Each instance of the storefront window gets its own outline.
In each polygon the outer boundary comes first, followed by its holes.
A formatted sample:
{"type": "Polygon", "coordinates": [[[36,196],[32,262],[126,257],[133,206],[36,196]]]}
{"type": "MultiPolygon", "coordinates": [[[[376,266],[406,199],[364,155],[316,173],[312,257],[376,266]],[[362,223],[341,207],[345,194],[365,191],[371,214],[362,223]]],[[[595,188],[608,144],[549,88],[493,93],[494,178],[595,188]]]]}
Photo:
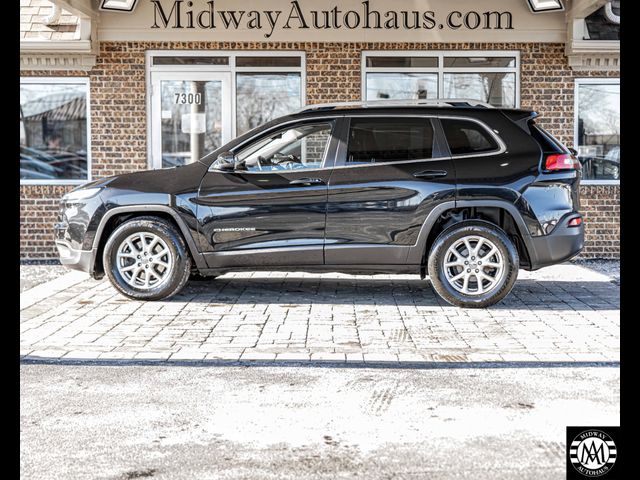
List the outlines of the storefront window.
{"type": "Polygon", "coordinates": [[[366,94],[368,100],[401,99],[426,99],[437,98],[438,94],[437,83],[437,74],[433,73],[369,73],[367,76],[367,90],[366,94]]]}
{"type": "Polygon", "coordinates": [[[486,102],[498,107],[514,108],[515,104],[515,74],[511,73],[445,73],[443,77],[444,85],[444,98],[463,98],[479,100],[486,102]]]}
{"type": "Polygon", "coordinates": [[[500,107],[516,107],[518,103],[519,68],[517,52],[467,52],[460,54],[453,52],[413,52],[408,55],[389,55],[389,52],[363,52],[364,82],[364,95],[366,100],[403,99],[431,99],[439,98],[479,100],[500,107]]]}
{"type": "Polygon", "coordinates": [[[212,50],[187,52],[165,51],[148,52],[149,103],[151,111],[149,151],[151,168],[164,168],[191,163],[219,148],[232,139],[275,118],[289,114],[300,108],[304,100],[305,60],[304,53],[295,51],[233,52],[212,50]]]}
{"type": "Polygon", "coordinates": [[[585,79],[576,81],[576,117],[575,121],[576,135],[575,144],[582,167],[582,175],[584,180],[619,180],[620,176],[620,87],[619,80],[585,79]]]}
{"type": "Polygon", "coordinates": [[[22,79],[20,89],[20,178],[24,181],[40,181],[44,183],[72,181],[85,181],[89,179],[88,166],[88,109],[87,105],[88,83],[87,79],[22,79]]]}
{"type": "Polygon", "coordinates": [[[301,107],[301,75],[297,73],[238,73],[236,77],[236,101],[237,135],[241,134],[265,123],[270,120],[292,112],[301,107]]]}

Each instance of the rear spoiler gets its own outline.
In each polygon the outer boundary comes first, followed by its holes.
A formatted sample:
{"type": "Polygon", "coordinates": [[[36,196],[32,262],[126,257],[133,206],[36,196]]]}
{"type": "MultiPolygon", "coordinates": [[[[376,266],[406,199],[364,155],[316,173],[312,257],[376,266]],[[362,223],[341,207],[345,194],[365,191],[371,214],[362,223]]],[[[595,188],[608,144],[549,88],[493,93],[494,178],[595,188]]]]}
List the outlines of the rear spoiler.
{"type": "Polygon", "coordinates": [[[515,109],[511,110],[502,110],[502,113],[510,120],[526,132],[529,133],[528,122],[538,117],[539,115],[536,111],[528,110],[518,110],[515,109]]]}

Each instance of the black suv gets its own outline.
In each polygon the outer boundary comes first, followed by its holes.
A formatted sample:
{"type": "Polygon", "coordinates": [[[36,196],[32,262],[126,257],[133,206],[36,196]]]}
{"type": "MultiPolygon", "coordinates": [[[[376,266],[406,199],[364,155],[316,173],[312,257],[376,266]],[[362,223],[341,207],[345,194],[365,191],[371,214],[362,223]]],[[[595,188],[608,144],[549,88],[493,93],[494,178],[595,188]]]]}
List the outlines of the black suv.
{"type": "Polygon", "coordinates": [[[240,270],[329,271],[364,274],[393,273],[428,275],[435,290],[446,302],[463,307],[484,307],[502,300],[513,287],[519,268],[533,270],[570,259],[582,250],[584,234],[578,194],[580,163],[572,152],[534,123],[537,114],[531,110],[493,108],[476,102],[440,100],[410,103],[360,103],[313,105],[250,131],[194,163],[184,166],[119,175],[86,184],[62,197],[59,223],[55,228],[61,263],[100,278],[106,273],[115,288],[128,297],[143,300],[165,299],[180,291],[192,275],[211,276],[240,270]]]}

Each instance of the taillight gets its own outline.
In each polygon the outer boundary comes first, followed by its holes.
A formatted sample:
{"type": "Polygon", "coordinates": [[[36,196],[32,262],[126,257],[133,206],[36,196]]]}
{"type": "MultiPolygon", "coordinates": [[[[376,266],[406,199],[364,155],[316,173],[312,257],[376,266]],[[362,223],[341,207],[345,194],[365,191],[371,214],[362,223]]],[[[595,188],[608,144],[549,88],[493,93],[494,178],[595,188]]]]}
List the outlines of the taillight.
{"type": "Polygon", "coordinates": [[[582,217],[575,217],[571,219],[570,219],[567,224],[568,227],[577,227],[581,225],[582,223],[582,217]]]}
{"type": "Polygon", "coordinates": [[[546,157],[545,162],[545,169],[550,171],[565,170],[577,170],[581,168],[578,158],[571,154],[551,154],[546,157]]]}

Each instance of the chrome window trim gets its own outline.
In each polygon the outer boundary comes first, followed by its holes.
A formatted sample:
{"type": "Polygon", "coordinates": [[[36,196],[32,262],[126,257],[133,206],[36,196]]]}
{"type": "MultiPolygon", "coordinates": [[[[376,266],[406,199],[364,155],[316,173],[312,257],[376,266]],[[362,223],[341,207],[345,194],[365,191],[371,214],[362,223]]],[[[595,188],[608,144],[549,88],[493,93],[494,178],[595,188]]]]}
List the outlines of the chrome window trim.
{"type": "MultiPolygon", "coordinates": [[[[328,169],[336,169],[357,168],[417,163],[452,159],[471,158],[502,154],[507,151],[506,145],[498,135],[485,123],[471,117],[464,116],[429,114],[395,114],[391,115],[377,114],[369,114],[355,115],[343,114],[318,117],[310,117],[307,119],[301,119],[291,120],[278,125],[266,131],[258,133],[232,149],[231,152],[235,154],[239,150],[258,137],[275,131],[285,126],[307,120],[332,120],[342,118],[398,118],[413,117],[433,119],[441,119],[439,118],[468,120],[478,124],[487,131],[498,144],[500,148],[489,152],[485,152],[477,154],[453,155],[424,159],[409,160],[389,162],[384,162],[353,165],[341,165],[325,166],[318,168],[310,169],[290,170],[293,171],[302,171],[306,172],[327,170],[328,169]]],[[[248,172],[242,172],[243,174],[268,173],[270,172],[248,172]]],[[[217,171],[210,166],[208,172],[217,171]]],[[[271,172],[276,173],[283,171],[271,172]]],[[[325,155],[325,163],[327,159],[325,155]]]]}

